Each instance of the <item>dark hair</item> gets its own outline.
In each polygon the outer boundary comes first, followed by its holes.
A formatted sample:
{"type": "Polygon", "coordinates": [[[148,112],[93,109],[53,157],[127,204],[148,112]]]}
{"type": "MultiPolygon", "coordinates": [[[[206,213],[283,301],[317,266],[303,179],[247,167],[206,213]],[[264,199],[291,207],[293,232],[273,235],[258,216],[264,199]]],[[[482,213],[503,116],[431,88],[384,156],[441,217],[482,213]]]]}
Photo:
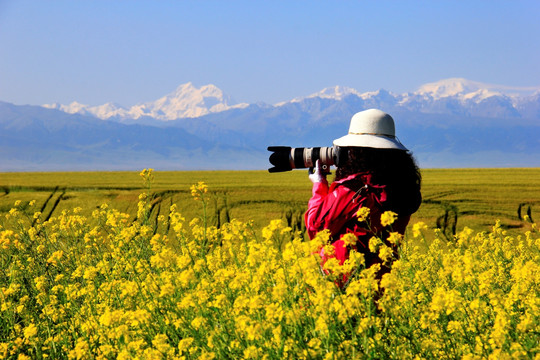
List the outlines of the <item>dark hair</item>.
{"type": "Polygon", "coordinates": [[[421,201],[421,174],[410,152],[396,149],[381,149],[362,147],[347,147],[348,155],[348,159],[344,166],[339,167],[336,172],[335,180],[339,180],[358,173],[372,173],[372,183],[386,186],[388,198],[385,208],[401,215],[409,215],[415,212],[419,208],[421,201]]]}

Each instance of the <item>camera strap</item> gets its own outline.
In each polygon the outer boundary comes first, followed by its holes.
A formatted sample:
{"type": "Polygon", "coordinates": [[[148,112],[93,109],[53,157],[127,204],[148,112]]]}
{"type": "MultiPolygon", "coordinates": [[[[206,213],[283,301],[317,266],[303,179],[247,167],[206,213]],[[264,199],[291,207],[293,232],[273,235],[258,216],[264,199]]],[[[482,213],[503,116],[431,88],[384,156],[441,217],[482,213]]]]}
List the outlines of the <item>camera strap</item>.
{"type": "Polygon", "coordinates": [[[356,191],[352,198],[353,203],[356,203],[356,200],[360,197],[367,195],[368,189],[369,191],[369,186],[366,184],[365,184],[356,191]]]}

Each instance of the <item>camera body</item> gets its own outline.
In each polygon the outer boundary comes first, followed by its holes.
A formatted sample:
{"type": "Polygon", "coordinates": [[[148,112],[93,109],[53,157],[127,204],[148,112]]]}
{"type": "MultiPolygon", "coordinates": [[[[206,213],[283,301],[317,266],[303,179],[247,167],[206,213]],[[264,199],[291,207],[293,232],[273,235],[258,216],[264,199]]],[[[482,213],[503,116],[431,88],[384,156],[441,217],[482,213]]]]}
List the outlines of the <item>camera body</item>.
{"type": "Polygon", "coordinates": [[[267,149],[272,152],[269,158],[270,163],[275,167],[268,169],[269,173],[289,171],[293,169],[306,168],[313,168],[318,159],[324,172],[325,170],[326,172],[331,165],[340,166],[346,162],[347,158],[347,151],[337,146],[329,147],[295,148],[284,146],[272,146],[267,149]]]}

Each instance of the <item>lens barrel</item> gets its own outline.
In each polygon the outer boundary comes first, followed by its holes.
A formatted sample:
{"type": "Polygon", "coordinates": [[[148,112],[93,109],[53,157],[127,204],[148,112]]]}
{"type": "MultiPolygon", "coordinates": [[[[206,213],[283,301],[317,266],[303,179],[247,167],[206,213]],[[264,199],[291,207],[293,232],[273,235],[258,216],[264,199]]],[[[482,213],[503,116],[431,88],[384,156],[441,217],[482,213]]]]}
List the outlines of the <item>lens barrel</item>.
{"type": "Polygon", "coordinates": [[[267,170],[270,172],[278,172],[289,171],[293,169],[306,168],[314,167],[317,160],[319,160],[323,168],[325,169],[336,163],[335,158],[335,151],[333,147],[294,148],[282,146],[276,146],[272,147],[268,147],[268,150],[273,152],[270,156],[269,161],[274,167],[267,170]]]}

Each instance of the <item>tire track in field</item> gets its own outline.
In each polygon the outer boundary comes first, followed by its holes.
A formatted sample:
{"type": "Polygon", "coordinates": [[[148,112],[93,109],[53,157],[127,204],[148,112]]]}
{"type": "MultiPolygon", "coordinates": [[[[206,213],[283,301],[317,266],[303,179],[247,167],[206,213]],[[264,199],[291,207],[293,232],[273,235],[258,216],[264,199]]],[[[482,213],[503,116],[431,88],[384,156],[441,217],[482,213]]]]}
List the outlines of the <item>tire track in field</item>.
{"type": "Polygon", "coordinates": [[[450,190],[451,191],[443,191],[422,199],[422,204],[431,204],[440,206],[443,210],[443,214],[435,218],[435,222],[436,228],[441,230],[442,235],[449,241],[451,241],[456,233],[458,220],[459,216],[465,214],[459,210],[458,206],[454,203],[472,202],[469,200],[461,199],[451,200],[453,201],[440,199],[457,194],[459,192],[450,190]]]}
{"type": "MultiPolygon", "coordinates": [[[[129,191],[141,189],[140,187],[105,186],[63,186],[62,189],[63,189],[75,192],[87,191],[102,190],[110,190],[129,191]]],[[[4,186],[4,190],[8,188],[8,192],[13,191],[26,191],[39,192],[56,191],[61,187],[58,185],[56,186],[15,186],[11,188],[5,187],[4,186]]]]}
{"type": "MultiPolygon", "coordinates": [[[[51,209],[48,215],[44,221],[48,221],[49,220],[56,209],[58,205],[62,199],[66,192],[66,190],[65,188],[61,189],[63,190],[61,194],[58,196],[51,209]]],[[[49,197],[48,202],[54,193],[49,197]]]]}
{"type": "Polygon", "coordinates": [[[41,214],[44,211],[48,203],[54,195],[59,188],[57,185],[52,191],[51,193],[45,201],[42,206],[40,210],[41,214]]]}
{"type": "MultiPolygon", "coordinates": [[[[170,228],[170,217],[167,222],[167,225],[166,234],[169,234],[170,228]]],[[[173,198],[171,195],[170,199],[169,210],[173,205],[173,198]]]]}
{"type": "Polygon", "coordinates": [[[439,205],[442,209],[444,213],[436,218],[436,227],[442,230],[443,235],[450,241],[456,233],[457,224],[459,216],[478,216],[482,217],[489,216],[495,217],[499,219],[506,219],[505,223],[501,224],[502,227],[507,229],[522,228],[525,224],[514,224],[508,223],[516,220],[534,223],[533,214],[533,208],[540,203],[540,201],[528,201],[519,203],[517,209],[517,214],[516,218],[500,210],[459,210],[458,204],[463,203],[482,203],[481,199],[464,199],[444,200],[440,199],[452,195],[459,194],[459,192],[453,191],[447,191],[434,194],[424,199],[421,203],[426,204],[439,205]]]}
{"type": "MultiPolygon", "coordinates": [[[[43,214],[49,202],[53,197],[58,190],[60,186],[56,186],[44,202],[41,207],[40,212],[41,213],[43,214]]],[[[47,221],[51,216],[57,204],[56,204],[50,212],[45,221],[47,221]]],[[[32,227],[35,226],[36,222],[39,219],[35,218],[34,218],[32,222],[32,227]]]]}
{"type": "Polygon", "coordinates": [[[532,206],[540,204],[540,201],[530,201],[528,202],[524,202],[519,204],[517,211],[518,219],[522,221],[526,220],[525,219],[525,216],[527,216],[530,222],[534,224],[534,221],[532,215],[532,206]],[[526,214],[527,215],[522,215],[522,209],[526,214]]]}
{"type": "Polygon", "coordinates": [[[156,206],[157,203],[157,211],[155,212],[154,223],[153,235],[155,235],[157,233],[158,227],[159,222],[158,221],[159,215],[161,211],[161,206],[163,198],[159,198],[159,200],[152,207],[150,211],[150,213],[151,215],[153,210],[156,206]]]}
{"type": "MultiPolygon", "coordinates": [[[[150,207],[148,211],[148,220],[153,219],[153,232],[154,236],[157,233],[159,221],[158,220],[161,210],[163,201],[169,198],[172,207],[173,201],[173,196],[178,193],[185,193],[185,190],[165,190],[150,194],[150,207]]],[[[133,224],[137,219],[137,212],[132,222],[133,224]]],[[[167,229],[167,234],[170,228],[170,225],[168,222],[167,229]]]]}
{"type": "Polygon", "coordinates": [[[458,194],[460,193],[457,191],[449,190],[432,194],[428,197],[422,199],[422,204],[431,204],[440,206],[443,211],[444,212],[435,219],[435,224],[448,241],[452,240],[456,233],[458,220],[461,215],[465,215],[469,213],[474,213],[471,211],[460,211],[457,204],[462,203],[467,203],[478,202],[478,200],[466,199],[444,200],[445,196],[446,197],[458,194]]]}
{"type": "Polygon", "coordinates": [[[441,199],[439,198],[449,196],[454,195],[459,193],[456,191],[442,191],[444,192],[440,192],[432,194],[428,197],[423,200],[423,202],[425,201],[429,203],[429,202],[433,202],[440,201],[435,199],[441,199]]]}

